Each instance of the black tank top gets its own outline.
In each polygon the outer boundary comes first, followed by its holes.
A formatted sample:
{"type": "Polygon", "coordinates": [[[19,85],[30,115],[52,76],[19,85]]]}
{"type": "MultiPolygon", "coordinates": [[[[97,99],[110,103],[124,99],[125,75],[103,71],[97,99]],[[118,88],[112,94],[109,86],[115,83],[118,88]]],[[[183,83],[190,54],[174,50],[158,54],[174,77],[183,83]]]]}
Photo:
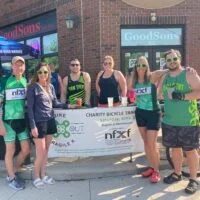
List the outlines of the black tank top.
{"type": "Polygon", "coordinates": [[[99,84],[98,82],[100,88],[100,92],[99,101],[100,104],[106,104],[108,103],[107,100],[108,97],[113,97],[114,99],[114,103],[120,102],[119,101],[119,96],[118,87],[118,83],[115,78],[114,73],[113,71],[112,75],[108,78],[103,78],[104,73],[104,71],[100,77],[99,82],[99,84]]]}
{"type": "Polygon", "coordinates": [[[82,98],[83,106],[85,102],[85,94],[84,79],[82,71],[79,78],[79,79],[75,81],[72,80],[70,74],[68,77],[67,95],[67,99],[68,103],[73,104],[75,104],[76,100],[76,98],[82,98]]]}

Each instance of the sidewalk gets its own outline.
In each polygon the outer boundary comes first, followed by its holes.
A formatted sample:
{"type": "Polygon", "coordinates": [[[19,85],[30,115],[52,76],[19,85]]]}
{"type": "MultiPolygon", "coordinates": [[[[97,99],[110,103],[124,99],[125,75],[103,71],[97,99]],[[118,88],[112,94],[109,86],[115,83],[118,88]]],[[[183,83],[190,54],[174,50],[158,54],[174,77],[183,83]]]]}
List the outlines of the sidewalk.
{"type": "MultiPolygon", "coordinates": [[[[143,153],[139,153],[132,156],[132,162],[130,162],[130,154],[121,155],[107,156],[96,157],[76,158],[61,158],[49,159],[47,170],[48,175],[54,177],[58,181],[65,181],[80,180],[96,178],[124,175],[136,174],[140,172],[143,168],[147,166],[147,163],[143,153]]],[[[33,179],[33,164],[25,166],[22,170],[22,177],[27,180],[33,179]]],[[[0,161],[0,176],[1,178],[5,177],[6,172],[4,164],[4,161],[0,161]]],[[[164,169],[169,168],[169,163],[165,160],[161,161],[160,169],[164,169]]]]}

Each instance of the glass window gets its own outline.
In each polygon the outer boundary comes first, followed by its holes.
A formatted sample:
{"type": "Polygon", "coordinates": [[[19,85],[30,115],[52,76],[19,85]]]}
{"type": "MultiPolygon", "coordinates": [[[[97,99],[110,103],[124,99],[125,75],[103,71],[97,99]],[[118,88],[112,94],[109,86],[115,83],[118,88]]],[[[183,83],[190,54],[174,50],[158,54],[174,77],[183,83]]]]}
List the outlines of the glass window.
{"type": "Polygon", "coordinates": [[[41,51],[41,46],[40,41],[40,37],[36,37],[38,38],[33,38],[26,41],[26,44],[39,51],[40,53],[41,51]]]}
{"type": "Polygon", "coordinates": [[[1,63],[1,67],[3,70],[3,75],[7,75],[5,76],[11,75],[11,62],[3,62],[1,63]]]}
{"type": "Polygon", "coordinates": [[[58,52],[58,42],[57,33],[55,33],[53,34],[47,35],[43,37],[43,54],[47,54],[56,53],[58,52]]]}
{"type": "Polygon", "coordinates": [[[54,64],[56,67],[55,71],[58,72],[59,72],[59,65],[58,60],[58,56],[50,56],[52,57],[47,57],[43,58],[43,61],[47,63],[48,64],[54,64]]]}

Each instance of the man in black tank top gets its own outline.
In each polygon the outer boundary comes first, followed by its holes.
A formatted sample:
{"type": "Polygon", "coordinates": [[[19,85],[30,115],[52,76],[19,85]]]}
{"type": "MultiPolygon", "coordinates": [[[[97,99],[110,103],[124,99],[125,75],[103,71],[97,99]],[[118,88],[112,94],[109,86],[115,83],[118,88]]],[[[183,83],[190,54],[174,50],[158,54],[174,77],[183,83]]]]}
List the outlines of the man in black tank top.
{"type": "Polygon", "coordinates": [[[80,63],[78,59],[73,59],[70,63],[70,74],[63,79],[63,92],[61,98],[62,102],[67,102],[70,104],[75,104],[77,98],[81,98],[82,100],[83,105],[89,106],[90,105],[91,85],[91,80],[90,76],[87,72],[83,72],[79,69],[81,69],[80,63]]]}

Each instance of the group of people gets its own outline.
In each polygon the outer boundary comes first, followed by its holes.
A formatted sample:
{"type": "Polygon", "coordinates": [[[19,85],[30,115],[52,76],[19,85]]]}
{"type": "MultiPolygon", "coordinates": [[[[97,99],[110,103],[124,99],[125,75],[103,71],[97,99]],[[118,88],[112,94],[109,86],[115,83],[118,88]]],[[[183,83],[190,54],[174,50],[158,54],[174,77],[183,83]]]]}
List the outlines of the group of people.
{"type": "MultiPolygon", "coordinates": [[[[164,113],[162,123],[163,145],[172,149],[172,158],[174,166],[174,172],[163,179],[165,183],[170,184],[182,180],[181,169],[183,157],[183,149],[186,153],[190,174],[190,179],[185,191],[191,194],[195,193],[198,186],[197,177],[197,173],[199,166],[199,160],[197,150],[199,147],[199,115],[196,100],[200,98],[200,79],[195,70],[190,69],[185,69],[181,64],[181,55],[179,51],[173,49],[165,53],[165,57],[167,69],[150,72],[150,68],[146,57],[142,56],[138,58],[135,67],[130,75],[126,79],[120,71],[114,69],[114,59],[110,56],[105,56],[103,62],[103,68],[98,74],[96,80],[96,89],[98,97],[98,107],[107,107],[108,103],[108,97],[113,97],[115,106],[120,105],[120,96],[125,97],[128,91],[134,90],[136,97],[136,108],[135,115],[137,124],[142,138],[144,142],[144,147],[147,159],[150,165],[146,171],[142,172],[142,177],[150,177],[151,183],[156,183],[160,181],[159,164],[160,157],[158,148],[156,147],[158,132],[161,126],[161,113],[158,99],[164,98],[164,113]]],[[[81,97],[83,106],[90,106],[91,86],[91,76],[86,72],[81,71],[80,61],[76,59],[71,60],[70,65],[70,74],[62,79],[58,76],[59,83],[57,88],[51,84],[52,79],[55,67],[41,62],[35,69],[35,73],[29,86],[27,86],[26,80],[23,76],[25,69],[25,60],[21,57],[17,56],[12,59],[12,74],[5,82],[3,88],[4,94],[1,98],[3,102],[3,112],[0,133],[4,135],[4,139],[6,146],[5,163],[8,175],[7,180],[10,187],[19,190],[25,187],[24,182],[18,175],[19,170],[30,150],[28,139],[29,133],[25,117],[25,101],[27,97],[28,116],[31,135],[35,143],[36,155],[34,167],[35,174],[33,183],[36,188],[44,188],[45,184],[54,184],[54,179],[46,174],[46,167],[48,150],[52,140],[52,135],[57,132],[53,109],[54,107],[65,108],[77,108],[76,99],[81,97]],[[15,140],[16,134],[21,144],[21,152],[17,155],[15,164],[14,166],[13,158],[15,151],[15,140]],[[59,95],[61,103],[57,98],[59,95]]]]}
{"type": "Polygon", "coordinates": [[[138,58],[136,65],[129,79],[128,84],[128,88],[134,88],[136,95],[136,106],[135,115],[137,124],[144,143],[144,147],[147,159],[150,165],[141,175],[144,177],[150,177],[151,183],[156,183],[160,181],[159,165],[160,155],[156,143],[159,129],[162,125],[162,140],[164,146],[171,149],[172,155],[172,159],[174,166],[174,171],[163,179],[164,183],[171,184],[182,180],[182,175],[183,149],[185,152],[190,174],[189,182],[185,189],[185,193],[192,194],[198,190],[197,172],[199,168],[199,156],[197,150],[199,147],[199,138],[200,134],[199,121],[199,113],[197,103],[197,101],[200,97],[200,78],[196,72],[196,71],[190,68],[184,68],[181,64],[181,53],[177,50],[171,49],[165,53],[165,57],[167,70],[158,70],[150,73],[149,65],[146,57],[142,56],[138,58]],[[164,111],[161,125],[161,114],[158,99],[164,99],[164,111]]]}

